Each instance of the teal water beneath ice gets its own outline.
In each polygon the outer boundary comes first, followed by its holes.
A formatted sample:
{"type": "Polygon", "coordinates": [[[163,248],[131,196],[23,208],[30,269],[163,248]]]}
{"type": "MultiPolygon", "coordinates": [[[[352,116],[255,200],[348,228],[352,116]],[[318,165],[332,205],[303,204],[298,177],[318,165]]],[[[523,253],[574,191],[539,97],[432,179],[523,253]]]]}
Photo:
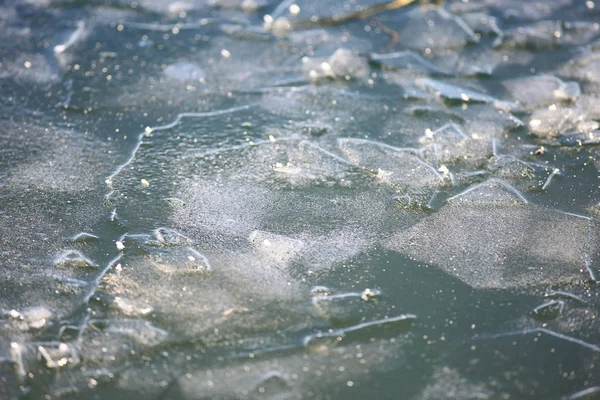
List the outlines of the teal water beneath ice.
{"type": "Polygon", "coordinates": [[[600,184],[600,5],[592,1],[448,1],[440,6],[416,4],[350,19],[342,17],[380,3],[376,1],[256,0],[108,1],[8,0],[0,9],[0,399],[360,399],[594,399],[600,397],[600,288],[600,184]]]}

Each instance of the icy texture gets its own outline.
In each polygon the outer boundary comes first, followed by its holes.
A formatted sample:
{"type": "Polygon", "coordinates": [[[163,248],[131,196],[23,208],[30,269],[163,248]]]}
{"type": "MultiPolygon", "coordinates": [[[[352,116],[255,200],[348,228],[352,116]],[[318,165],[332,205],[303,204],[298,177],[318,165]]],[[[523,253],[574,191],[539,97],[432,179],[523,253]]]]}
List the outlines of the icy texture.
{"type": "Polygon", "coordinates": [[[491,390],[483,384],[472,384],[468,380],[461,376],[459,372],[446,366],[447,367],[436,367],[431,378],[432,382],[427,385],[423,391],[416,399],[423,400],[431,400],[435,399],[440,400],[463,399],[476,400],[486,400],[491,398],[491,390]]]}
{"type": "Polygon", "coordinates": [[[568,78],[580,80],[584,82],[584,88],[588,88],[587,93],[593,94],[596,90],[600,81],[600,53],[597,48],[596,50],[591,50],[583,51],[581,55],[572,59],[560,68],[560,72],[568,78]]]}
{"type": "Polygon", "coordinates": [[[540,21],[523,28],[519,28],[507,32],[505,37],[497,42],[503,47],[513,49],[521,49],[542,50],[551,49],[559,44],[563,32],[559,21],[540,21]]]}
{"type": "Polygon", "coordinates": [[[529,126],[533,134],[541,137],[556,138],[566,133],[581,132],[586,133],[598,129],[600,125],[597,121],[592,120],[588,118],[584,110],[577,108],[566,107],[553,105],[547,108],[534,111],[531,116],[529,122],[529,126]]]}
{"type": "MultiPolygon", "coordinates": [[[[377,183],[368,172],[357,168],[343,158],[308,142],[282,138],[273,143],[268,141],[260,144],[235,146],[218,151],[191,153],[179,150],[179,156],[168,150],[171,144],[162,144],[164,139],[157,132],[152,140],[156,145],[149,144],[141,148],[136,155],[135,164],[127,168],[128,174],[113,179],[112,186],[117,190],[111,197],[123,204],[116,210],[128,220],[139,218],[137,226],[143,227],[147,211],[158,207],[164,210],[163,199],[181,199],[181,202],[170,202],[165,222],[175,226],[211,260],[221,252],[238,251],[245,247],[265,262],[270,259],[280,268],[297,257],[308,261],[311,269],[324,267],[354,254],[370,242],[374,242],[395,223],[408,223],[416,217],[396,211],[391,200],[393,192],[378,188],[377,183]],[[137,177],[154,175],[154,164],[160,162],[162,151],[167,151],[176,175],[155,176],[153,186],[147,189],[153,197],[149,198],[133,182],[137,177]],[[119,200],[125,189],[128,194],[124,203],[119,200]]],[[[424,189],[440,181],[438,174],[414,155],[409,155],[414,165],[406,169],[418,168],[411,172],[423,180],[409,183],[412,190],[424,189]]],[[[376,147],[372,150],[360,157],[378,157],[376,147]]],[[[178,234],[169,234],[179,242],[189,242],[178,234]]],[[[174,143],[173,149],[186,149],[174,143]]],[[[218,270],[218,262],[210,262],[218,270]]]]}
{"type": "Polygon", "coordinates": [[[464,192],[454,197],[437,213],[405,231],[398,233],[388,241],[387,247],[402,252],[421,262],[437,266],[472,286],[480,288],[504,288],[574,281],[589,278],[586,266],[590,254],[595,254],[597,244],[590,235],[594,228],[589,219],[542,208],[530,204],[523,195],[501,180],[494,179],[469,188],[464,192]]]}
{"type": "Polygon", "coordinates": [[[427,204],[434,189],[443,185],[443,177],[431,166],[417,157],[411,149],[401,149],[379,143],[358,139],[340,139],[338,143],[341,150],[352,163],[370,172],[375,178],[379,182],[390,187],[399,194],[408,196],[410,204],[422,205],[427,204]]]}
{"type": "Polygon", "coordinates": [[[270,18],[265,21],[265,28],[278,34],[286,34],[292,29],[300,29],[312,25],[314,20],[334,21],[351,13],[370,6],[381,4],[381,2],[376,0],[369,0],[363,1],[359,4],[355,4],[343,2],[323,2],[316,0],[304,0],[294,1],[284,0],[279,2],[276,8],[269,14],[270,18]]]}
{"type": "Polygon", "coordinates": [[[350,50],[341,48],[335,51],[330,58],[326,60],[310,59],[305,59],[303,67],[308,78],[312,81],[318,81],[326,78],[347,80],[356,79],[364,79],[369,73],[369,68],[365,60],[355,54],[350,50]]]}
{"type": "Polygon", "coordinates": [[[598,395],[599,327],[598,171],[600,167],[599,32],[597,2],[561,0],[447,1],[442,4],[336,0],[113,0],[107,1],[9,0],[0,5],[0,367],[0,398],[198,398],[345,399],[403,397],[414,399],[578,399],[598,395]]]}
{"type": "MultiPolygon", "coordinates": [[[[315,353],[303,354],[295,352],[281,354],[274,357],[268,355],[258,356],[256,360],[250,360],[246,357],[223,364],[219,363],[209,368],[197,368],[172,380],[169,385],[161,390],[162,396],[185,399],[224,398],[233,399],[249,398],[290,399],[302,399],[325,390],[329,386],[335,386],[343,393],[345,387],[350,393],[356,379],[361,379],[365,365],[369,365],[375,371],[384,372],[393,365],[397,365],[404,357],[403,347],[411,342],[402,338],[393,343],[382,341],[375,343],[367,343],[359,347],[359,352],[353,344],[333,346],[315,353]],[[387,347],[389,351],[381,352],[381,346],[387,347]],[[339,369],[341,362],[346,368],[339,369]]],[[[141,388],[145,385],[153,386],[157,384],[144,376],[140,376],[134,369],[121,376],[120,383],[124,388],[135,386],[141,388]]]]}
{"type": "Polygon", "coordinates": [[[55,268],[95,268],[94,262],[83,256],[80,252],[73,250],[69,250],[62,253],[55,259],[54,264],[55,268]]]}
{"type": "Polygon", "coordinates": [[[574,102],[581,93],[579,86],[576,82],[564,82],[558,78],[553,76],[535,76],[537,77],[526,78],[505,82],[506,87],[513,99],[517,101],[525,107],[529,109],[534,109],[560,102],[574,102]]]}
{"type": "Polygon", "coordinates": [[[443,166],[458,163],[466,163],[476,165],[489,157],[493,151],[492,140],[485,136],[481,137],[475,133],[474,138],[467,135],[459,125],[451,123],[442,126],[434,131],[428,130],[420,140],[423,147],[421,151],[425,159],[434,166],[439,168],[443,166]]]}
{"type": "Polygon", "coordinates": [[[435,74],[446,75],[448,72],[438,67],[417,53],[410,51],[400,51],[396,52],[380,54],[376,53],[371,54],[370,59],[373,63],[377,64],[385,69],[404,71],[420,74],[435,74]]]}
{"type": "Polygon", "coordinates": [[[444,101],[451,103],[490,103],[500,109],[508,109],[512,108],[512,104],[500,101],[492,97],[474,90],[453,85],[448,83],[427,78],[420,78],[415,81],[417,86],[422,89],[432,93],[437,97],[444,101]]]}
{"type": "Polygon", "coordinates": [[[184,62],[170,65],[166,68],[164,72],[167,77],[177,80],[184,81],[195,81],[200,82],[204,81],[205,73],[200,68],[193,64],[184,62]]]}
{"type": "MultiPolygon", "coordinates": [[[[332,268],[371,248],[397,228],[414,223],[422,215],[399,208],[393,200],[394,191],[378,184],[370,173],[354,165],[334,145],[327,150],[315,143],[290,137],[244,140],[251,127],[247,122],[248,108],[243,107],[214,115],[191,115],[168,127],[149,129],[131,161],[107,181],[111,190],[108,200],[123,223],[138,230],[122,237],[123,248],[119,260],[114,262],[93,296],[98,320],[103,321],[100,329],[109,334],[101,343],[108,351],[96,356],[103,365],[112,369],[117,344],[123,341],[128,349],[157,346],[164,336],[176,344],[199,340],[211,349],[234,345],[246,331],[250,346],[254,341],[273,346],[289,345],[287,337],[271,337],[266,333],[276,329],[290,333],[307,330],[315,319],[331,322],[336,319],[314,309],[309,299],[309,286],[304,282],[314,275],[328,274],[332,268]],[[225,143],[217,149],[203,145],[202,128],[211,132],[211,124],[223,118],[229,119],[228,132],[220,131],[225,143]],[[155,324],[132,327],[129,318],[151,316],[155,324]],[[140,179],[147,179],[152,184],[140,187],[140,179]],[[161,228],[153,228],[160,220],[161,228]]],[[[404,323],[398,329],[399,319],[383,320],[375,312],[344,320],[339,333],[351,340],[361,340],[362,335],[378,335],[394,324],[393,334],[407,333],[412,323],[404,323]]],[[[412,188],[424,187],[438,175],[413,155],[415,166],[422,166],[414,175],[424,174],[422,183],[411,183],[412,188]]],[[[369,301],[377,296],[375,289],[358,294],[358,302],[369,301]]],[[[280,361],[284,371],[294,367],[295,358],[280,361]]],[[[230,390],[249,390],[240,380],[230,390]]],[[[94,332],[87,327],[82,340],[94,332]]],[[[367,148],[362,157],[369,157],[373,150],[367,148]]],[[[264,115],[276,127],[275,117],[264,115]]],[[[93,354],[98,350],[93,348],[84,351],[93,354]]]]}
{"type": "Polygon", "coordinates": [[[111,146],[94,138],[86,137],[77,129],[67,129],[50,125],[43,127],[16,118],[13,122],[0,122],[2,155],[0,165],[3,177],[0,197],[6,206],[0,214],[0,245],[3,250],[0,255],[0,280],[4,294],[0,300],[2,333],[0,337],[0,347],[9,348],[10,342],[21,343],[37,338],[48,330],[57,332],[63,320],[86,303],[86,297],[92,289],[91,281],[101,272],[101,266],[110,256],[110,252],[98,253],[98,242],[82,241],[81,231],[90,231],[92,226],[101,226],[105,211],[101,201],[105,191],[103,180],[111,167],[105,156],[111,146]]]}

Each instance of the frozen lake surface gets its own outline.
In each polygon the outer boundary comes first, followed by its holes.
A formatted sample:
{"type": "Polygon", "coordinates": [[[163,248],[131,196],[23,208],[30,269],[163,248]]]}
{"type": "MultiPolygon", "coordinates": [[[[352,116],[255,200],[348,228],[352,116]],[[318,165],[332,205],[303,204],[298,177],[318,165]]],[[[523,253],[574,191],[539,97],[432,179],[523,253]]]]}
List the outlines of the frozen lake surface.
{"type": "Polygon", "coordinates": [[[600,399],[600,2],[573,0],[455,0],[437,4],[368,0],[98,0],[5,0],[0,9],[0,399],[402,399],[413,400],[600,399]]]}

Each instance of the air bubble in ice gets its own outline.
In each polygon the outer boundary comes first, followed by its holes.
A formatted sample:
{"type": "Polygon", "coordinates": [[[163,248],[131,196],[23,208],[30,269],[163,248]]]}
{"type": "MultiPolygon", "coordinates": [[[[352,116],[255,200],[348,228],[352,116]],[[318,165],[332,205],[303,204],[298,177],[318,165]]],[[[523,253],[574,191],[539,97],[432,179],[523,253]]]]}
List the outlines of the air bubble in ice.
{"type": "Polygon", "coordinates": [[[207,273],[213,270],[207,258],[196,250],[190,247],[177,248],[173,248],[161,249],[157,249],[151,252],[148,256],[153,265],[161,271],[169,274],[178,273],[207,273]]]}
{"type": "Polygon", "coordinates": [[[53,264],[56,268],[78,268],[82,269],[89,268],[97,268],[96,264],[92,261],[84,256],[79,251],[73,250],[69,250],[64,252],[57,256],[53,264]]]}

